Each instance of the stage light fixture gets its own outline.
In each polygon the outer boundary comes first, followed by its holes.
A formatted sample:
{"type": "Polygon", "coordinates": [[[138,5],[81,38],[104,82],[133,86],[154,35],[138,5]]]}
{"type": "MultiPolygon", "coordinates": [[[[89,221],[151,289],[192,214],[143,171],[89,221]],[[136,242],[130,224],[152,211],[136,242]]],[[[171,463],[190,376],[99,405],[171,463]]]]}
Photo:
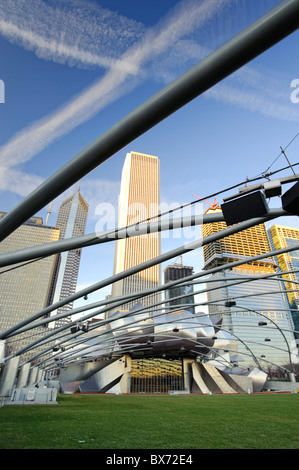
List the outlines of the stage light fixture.
{"type": "Polygon", "coordinates": [[[77,326],[70,327],[72,328],[70,329],[72,334],[76,333],[80,330],[79,326],[75,325],[77,326]]]}
{"type": "Polygon", "coordinates": [[[276,196],[280,196],[282,191],[281,185],[280,181],[276,180],[274,181],[269,181],[265,183],[264,184],[264,193],[266,198],[270,198],[276,196]]]}
{"type": "Polygon", "coordinates": [[[233,300],[228,300],[226,301],[225,302],[225,307],[231,307],[236,305],[236,302],[233,300]]]}
{"type": "Polygon", "coordinates": [[[233,225],[239,222],[266,215],[270,211],[266,201],[265,196],[261,190],[248,194],[228,201],[223,203],[221,207],[225,221],[227,225],[233,225]]]}
{"type": "Polygon", "coordinates": [[[282,195],[282,208],[286,211],[296,215],[299,215],[299,181],[282,195]]]}

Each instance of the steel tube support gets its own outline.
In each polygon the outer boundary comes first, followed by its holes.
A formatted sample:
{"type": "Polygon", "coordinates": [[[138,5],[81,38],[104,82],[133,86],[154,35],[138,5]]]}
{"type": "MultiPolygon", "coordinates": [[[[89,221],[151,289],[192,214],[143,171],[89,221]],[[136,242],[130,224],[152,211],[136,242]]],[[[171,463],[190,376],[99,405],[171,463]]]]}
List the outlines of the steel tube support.
{"type": "MultiPolygon", "coordinates": [[[[139,236],[145,234],[165,231],[208,223],[220,221],[224,220],[222,212],[214,214],[201,214],[188,217],[184,217],[168,220],[162,220],[145,223],[141,223],[118,229],[112,229],[96,233],[86,234],[81,236],[63,239],[53,242],[26,248],[6,253],[0,254],[0,267],[8,266],[17,263],[63,252],[78,248],[81,248],[131,237],[139,236]]],[[[285,213],[280,215],[288,215],[287,211],[285,213]]]]}
{"type": "Polygon", "coordinates": [[[92,143],[45,181],[4,217],[0,222],[0,241],[4,239],[24,222],[69,187],[138,137],[204,92],[289,35],[299,27],[299,0],[285,0],[278,5],[200,62],[134,110],[92,143]]]}
{"type": "MultiPolygon", "coordinates": [[[[220,232],[218,232],[205,238],[171,251],[154,259],[103,280],[54,304],[47,307],[46,308],[0,334],[0,339],[4,339],[11,336],[18,334],[18,330],[24,326],[29,324],[65,304],[113,283],[130,275],[136,273],[167,260],[177,256],[178,254],[186,253],[203,245],[209,243],[215,239],[219,239],[240,231],[260,223],[265,222],[265,218],[259,217],[261,218],[251,219],[250,221],[242,222],[236,226],[229,227],[220,232]]],[[[272,256],[292,250],[299,249],[299,243],[298,247],[294,247],[278,250],[265,254],[258,255],[249,259],[254,260],[262,259],[267,256],[272,256]]],[[[237,266],[246,262],[246,258],[243,260],[228,264],[227,267],[237,266]]],[[[216,272],[225,268],[221,267],[210,269],[209,273],[216,272]]],[[[207,275],[207,272],[204,272],[200,275],[196,275],[196,277],[207,275]]],[[[186,282],[190,277],[194,278],[195,275],[185,278],[186,282]]],[[[161,288],[157,287],[156,289],[157,293],[161,288]]],[[[91,318],[95,313],[90,313],[91,318]]],[[[174,281],[174,283],[179,283],[179,281],[174,281]]],[[[136,293],[136,298],[138,298],[138,293],[136,293]]]]}
{"type": "MultiPolygon", "coordinates": [[[[215,222],[225,221],[222,213],[202,214],[178,218],[171,220],[163,220],[139,224],[113,230],[109,230],[98,233],[87,234],[77,237],[73,237],[22,249],[11,252],[4,253],[0,255],[0,268],[14,264],[63,252],[78,248],[81,248],[122,239],[138,236],[145,234],[173,230],[173,229],[182,228],[215,222]]],[[[270,209],[267,215],[278,217],[282,216],[293,215],[281,209],[270,209]]]]}
{"type": "MultiPolygon", "coordinates": [[[[224,269],[230,269],[230,268],[242,265],[245,261],[253,261],[262,259],[269,256],[274,256],[278,254],[287,252],[295,248],[294,247],[277,250],[266,254],[260,255],[243,260],[227,264],[227,265],[211,269],[209,272],[204,272],[189,276],[187,278],[191,280],[195,278],[205,276],[214,272],[218,272],[224,269]]],[[[62,327],[58,330],[56,330],[49,334],[41,340],[38,340],[17,353],[19,355],[35,346],[35,345],[39,345],[45,341],[47,337],[53,336],[59,332],[57,331],[62,331],[70,327],[70,324],[62,327]]],[[[87,315],[80,319],[81,322],[88,319],[95,315],[95,313],[90,313],[92,314],[87,315]]],[[[110,322],[110,320],[101,320],[101,327],[110,322]]],[[[170,287],[170,284],[173,285],[180,282],[178,280],[167,284],[167,287],[170,287]]],[[[96,313],[102,313],[110,308],[107,307],[96,313]]],[[[163,290],[163,286],[154,290],[157,292],[163,290]]],[[[123,304],[123,299],[114,306],[123,304]]],[[[19,330],[13,333],[8,335],[9,336],[19,333],[19,330]]],[[[130,316],[127,312],[123,317],[130,316]]],[[[100,325],[95,325],[94,328],[96,328],[100,325]]],[[[157,305],[165,302],[164,301],[157,304],[157,305]]],[[[298,246],[296,249],[299,249],[299,243],[298,246]]],[[[144,307],[142,310],[147,309],[144,307]]],[[[201,303],[196,305],[202,305],[201,303]]],[[[36,325],[32,325],[32,329],[33,327],[36,325]]],[[[79,335],[82,333],[80,331],[79,335]]]]}
{"type": "MultiPolygon", "coordinates": [[[[246,229],[277,217],[277,213],[262,217],[254,218],[247,221],[243,221],[236,225],[230,226],[223,230],[210,235],[206,237],[184,245],[176,249],[170,251],[157,257],[121,272],[110,277],[78,292],[49,306],[0,334],[0,339],[4,339],[11,336],[15,332],[27,324],[45,315],[46,315],[64,305],[97,290],[127,277],[130,275],[135,274],[148,268],[198,248],[215,240],[217,240],[246,229]]],[[[297,249],[293,247],[292,250],[297,249]]]]}

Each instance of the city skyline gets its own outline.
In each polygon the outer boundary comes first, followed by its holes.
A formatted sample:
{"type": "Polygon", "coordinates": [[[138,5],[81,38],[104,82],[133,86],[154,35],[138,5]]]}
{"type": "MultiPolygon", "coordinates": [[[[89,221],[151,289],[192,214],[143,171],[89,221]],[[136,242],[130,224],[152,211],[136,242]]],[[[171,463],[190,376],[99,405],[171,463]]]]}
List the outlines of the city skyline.
{"type": "MultiPolygon", "coordinates": [[[[5,85],[5,102],[0,104],[1,135],[0,140],[0,199],[2,210],[9,211],[30,191],[133,109],[273,7],[279,4],[279,0],[254,0],[247,2],[228,0],[211,0],[155,1],[148,4],[105,0],[57,2],[54,10],[48,0],[5,1],[1,2],[0,46],[1,78],[5,85]]],[[[287,165],[284,155],[280,153],[280,147],[286,148],[288,159],[294,164],[297,160],[299,141],[298,137],[299,103],[291,99],[295,94],[294,80],[298,79],[294,58],[298,42],[298,32],[296,32],[182,109],[123,149],[81,181],[81,189],[90,207],[86,229],[86,233],[93,233],[100,216],[96,208],[102,203],[110,203],[117,210],[121,170],[125,154],[132,149],[148,154],[159,155],[161,168],[161,202],[170,206],[189,202],[195,193],[213,203],[209,195],[268,171],[274,171],[287,165]]],[[[114,243],[99,247],[83,249],[78,282],[78,290],[113,274],[114,243]],[[101,261],[92,269],[95,259],[101,261]]],[[[198,271],[203,267],[201,249],[184,257],[184,262],[198,271]]],[[[54,201],[50,221],[56,217],[61,202],[76,191],[77,183],[54,201]]],[[[184,244],[186,239],[171,237],[162,239],[162,252],[184,244]]],[[[94,301],[110,294],[110,288],[90,295],[89,301],[94,301]]],[[[285,225],[298,227],[298,217],[290,217],[285,225]]],[[[40,214],[45,220],[48,206],[40,214]]],[[[280,201],[274,198],[273,204],[280,207],[280,201]]],[[[289,174],[288,169],[277,176],[289,174]]]]}
{"type": "Polygon", "coordinates": [[[299,85],[296,57],[299,35],[298,0],[156,0],[142,4],[136,0],[1,0],[0,5],[0,201],[1,249],[6,253],[1,271],[1,328],[0,355],[2,359],[1,389],[6,395],[23,367],[20,355],[36,375],[36,384],[55,378],[61,390],[102,393],[158,392],[219,393],[252,393],[269,390],[298,391],[298,306],[299,230],[298,207],[299,85]],[[161,226],[140,235],[140,223],[159,219],[161,226]],[[167,224],[192,217],[197,219],[172,230],[164,230],[167,224]],[[62,246],[83,246],[53,255],[60,238],[62,246]],[[11,253],[20,249],[21,266],[12,265],[11,253]],[[148,289],[147,296],[114,302],[118,296],[135,296],[148,289]],[[269,252],[278,249],[287,254],[275,257],[269,252]],[[182,293],[185,308],[175,303],[182,293]],[[281,271],[288,271],[287,277],[281,278],[281,271]],[[176,269],[179,254],[181,271],[176,269]],[[4,344],[7,358],[3,362],[4,344]]]}

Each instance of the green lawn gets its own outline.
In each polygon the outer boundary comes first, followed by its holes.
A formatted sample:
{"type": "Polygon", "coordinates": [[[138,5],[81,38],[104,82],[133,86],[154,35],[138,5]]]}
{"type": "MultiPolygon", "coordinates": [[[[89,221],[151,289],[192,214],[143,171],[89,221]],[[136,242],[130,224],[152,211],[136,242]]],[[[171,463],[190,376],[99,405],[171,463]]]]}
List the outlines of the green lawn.
{"type": "Polygon", "coordinates": [[[213,395],[162,396],[122,395],[76,395],[58,395],[58,405],[8,405],[0,408],[0,449],[7,449],[299,449],[299,394],[213,395]]]}

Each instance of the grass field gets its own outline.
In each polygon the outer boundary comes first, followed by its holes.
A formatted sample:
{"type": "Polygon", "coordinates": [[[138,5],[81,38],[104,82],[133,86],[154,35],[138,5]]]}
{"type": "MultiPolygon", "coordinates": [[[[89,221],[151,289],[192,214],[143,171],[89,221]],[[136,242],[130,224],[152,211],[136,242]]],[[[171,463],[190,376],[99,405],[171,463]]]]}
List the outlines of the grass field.
{"type": "Polygon", "coordinates": [[[232,449],[299,449],[299,394],[205,395],[170,396],[114,395],[58,395],[58,405],[19,405],[5,406],[0,409],[0,449],[7,449],[232,449]]]}

